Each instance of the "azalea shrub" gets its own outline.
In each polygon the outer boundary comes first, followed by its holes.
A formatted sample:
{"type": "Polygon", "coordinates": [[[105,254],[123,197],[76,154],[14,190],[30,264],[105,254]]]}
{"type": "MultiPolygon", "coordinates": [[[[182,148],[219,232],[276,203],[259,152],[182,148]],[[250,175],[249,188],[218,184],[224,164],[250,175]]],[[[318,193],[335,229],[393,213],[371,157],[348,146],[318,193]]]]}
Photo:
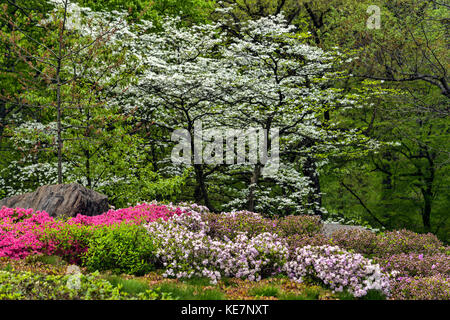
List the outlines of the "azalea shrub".
{"type": "Polygon", "coordinates": [[[376,261],[379,262],[385,272],[396,272],[397,276],[406,277],[414,277],[418,276],[423,277],[428,277],[441,274],[450,277],[450,255],[444,254],[437,254],[427,255],[415,253],[402,253],[383,258],[376,258],[376,261]]]}
{"type": "Polygon", "coordinates": [[[400,277],[391,282],[391,298],[398,300],[450,300],[450,277],[440,274],[424,277],[400,277]]]}
{"type": "Polygon", "coordinates": [[[360,297],[364,296],[371,290],[379,291],[389,296],[389,279],[387,275],[382,272],[379,265],[364,257],[360,254],[351,253],[336,246],[327,246],[307,246],[296,250],[295,254],[290,261],[285,264],[284,269],[291,279],[298,282],[302,282],[306,279],[321,282],[337,292],[347,291],[356,297],[360,297]]]}
{"type": "Polygon", "coordinates": [[[323,234],[319,233],[320,234],[308,235],[300,235],[298,234],[285,237],[285,239],[288,245],[289,251],[291,255],[295,255],[295,251],[299,248],[301,248],[307,246],[319,246],[328,245],[331,243],[329,238],[323,234]]]}
{"type": "Polygon", "coordinates": [[[273,219],[265,218],[261,214],[244,210],[234,212],[215,214],[211,213],[203,215],[203,220],[208,223],[209,227],[208,234],[215,238],[224,238],[233,239],[239,233],[243,232],[251,236],[255,236],[259,234],[267,232],[276,233],[282,237],[286,237],[300,235],[305,235],[312,236],[320,233],[322,229],[322,223],[320,217],[304,215],[296,216],[287,216],[273,219]]]}
{"type": "Polygon", "coordinates": [[[276,222],[263,217],[258,213],[247,211],[236,211],[238,212],[233,212],[218,214],[208,214],[203,216],[203,218],[209,227],[208,233],[211,237],[216,238],[225,239],[223,238],[233,239],[240,233],[244,232],[251,237],[266,232],[272,232],[276,230],[276,222]]]}
{"type": "Polygon", "coordinates": [[[133,207],[114,210],[110,210],[100,215],[94,216],[86,216],[80,214],[73,218],[68,219],[67,224],[95,225],[93,226],[103,225],[109,226],[112,225],[119,224],[124,221],[128,223],[141,224],[147,222],[152,222],[161,219],[166,220],[175,215],[179,215],[186,211],[178,207],[161,205],[155,202],[149,203],[139,204],[133,207]]]}
{"type": "Polygon", "coordinates": [[[41,253],[45,245],[41,240],[42,235],[46,229],[51,228],[56,224],[56,221],[45,212],[35,212],[31,209],[22,209],[20,208],[14,209],[3,207],[0,211],[0,257],[10,257],[16,259],[23,259],[29,255],[41,253]]]}
{"type": "Polygon", "coordinates": [[[46,212],[35,211],[31,209],[15,209],[3,207],[0,211],[0,257],[10,257],[16,259],[22,259],[30,255],[39,254],[56,254],[66,258],[70,262],[80,262],[80,257],[87,249],[87,242],[92,234],[92,229],[99,227],[116,225],[122,222],[137,224],[155,221],[159,219],[166,220],[173,216],[192,211],[190,208],[183,209],[169,205],[161,205],[153,202],[122,209],[112,210],[97,216],[89,216],[81,215],[63,220],[59,220],[52,217],[46,212]]]}
{"type": "Polygon", "coordinates": [[[168,221],[161,221],[146,225],[147,230],[160,246],[156,254],[165,270],[164,275],[168,277],[187,278],[195,276],[202,276],[210,278],[212,284],[217,283],[223,276],[234,277],[256,281],[268,276],[279,273],[288,256],[288,249],[282,238],[275,234],[269,233],[262,233],[252,237],[243,232],[239,233],[231,239],[227,238],[214,238],[208,235],[209,227],[196,213],[189,216],[180,216],[168,221]],[[188,225],[195,225],[194,231],[189,229],[188,225]]]}
{"type": "Polygon", "coordinates": [[[296,215],[291,215],[280,218],[277,222],[277,231],[281,236],[286,237],[301,235],[313,236],[317,234],[320,234],[323,226],[320,216],[301,215],[295,216],[296,215]]]}
{"type": "Polygon", "coordinates": [[[378,236],[373,232],[368,230],[354,229],[346,229],[342,230],[338,230],[332,233],[330,237],[330,243],[334,245],[342,248],[348,250],[352,250],[358,253],[366,255],[373,255],[376,250],[378,242],[378,236]]]}
{"type": "Polygon", "coordinates": [[[400,230],[386,232],[377,236],[377,243],[374,254],[378,256],[389,256],[394,254],[409,253],[415,253],[430,254],[443,252],[445,248],[442,242],[432,233],[424,234],[420,234],[407,230],[404,229],[400,230]]]}
{"type": "Polygon", "coordinates": [[[330,238],[330,242],[334,245],[366,255],[370,256],[385,257],[398,254],[418,253],[427,254],[443,253],[446,249],[441,241],[434,235],[430,233],[426,234],[420,234],[407,230],[402,230],[390,231],[378,234],[368,230],[350,229],[352,230],[340,230],[333,232],[330,238]]]}

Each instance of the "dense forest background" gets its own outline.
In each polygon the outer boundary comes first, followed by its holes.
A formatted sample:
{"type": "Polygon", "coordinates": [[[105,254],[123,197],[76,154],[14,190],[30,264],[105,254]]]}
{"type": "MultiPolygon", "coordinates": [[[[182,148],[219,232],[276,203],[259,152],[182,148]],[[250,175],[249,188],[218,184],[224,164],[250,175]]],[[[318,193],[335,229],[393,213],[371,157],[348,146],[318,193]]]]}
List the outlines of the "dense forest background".
{"type": "Polygon", "coordinates": [[[174,202],[193,201],[206,205],[214,211],[245,209],[276,215],[308,213],[366,223],[375,228],[397,229],[405,228],[418,232],[432,232],[445,241],[449,240],[450,169],[448,57],[449,1],[401,0],[376,1],[372,0],[233,0],[217,1],[195,0],[82,0],[69,2],[64,0],[0,0],[0,198],[32,191],[44,184],[77,182],[107,195],[116,208],[154,199],[174,202]],[[277,176],[264,177],[258,165],[175,165],[169,161],[173,146],[170,135],[177,128],[192,129],[193,119],[202,119],[212,127],[220,125],[244,128],[250,124],[280,127],[284,135],[280,136],[282,168],[277,176]],[[304,86],[310,90],[300,102],[292,98],[294,87],[277,87],[280,98],[276,104],[265,103],[269,98],[257,84],[235,81],[233,87],[222,85],[216,76],[222,64],[247,76],[261,74],[261,84],[280,75],[289,80],[294,68],[310,68],[312,76],[304,86]],[[290,53],[286,47],[302,49],[306,44],[311,52],[329,52],[332,57],[326,68],[317,67],[314,55],[290,53]],[[367,10],[374,5],[380,8],[380,27],[370,27],[377,10],[367,10]],[[261,51],[274,62],[267,66],[257,59],[261,51]],[[267,38],[271,26],[280,30],[276,37],[267,38]],[[188,58],[182,61],[171,54],[182,51],[188,58]],[[219,90],[228,90],[227,99],[216,97],[219,90]],[[212,26],[224,34],[219,37],[205,26],[212,26]],[[280,13],[285,17],[280,24],[275,24],[280,13]],[[70,11],[74,6],[91,10],[70,11]],[[164,62],[164,67],[155,67],[155,61],[164,62]],[[279,61],[281,70],[273,70],[279,61]],[[255,61],[250,66],[241,61],[255,61]]]}

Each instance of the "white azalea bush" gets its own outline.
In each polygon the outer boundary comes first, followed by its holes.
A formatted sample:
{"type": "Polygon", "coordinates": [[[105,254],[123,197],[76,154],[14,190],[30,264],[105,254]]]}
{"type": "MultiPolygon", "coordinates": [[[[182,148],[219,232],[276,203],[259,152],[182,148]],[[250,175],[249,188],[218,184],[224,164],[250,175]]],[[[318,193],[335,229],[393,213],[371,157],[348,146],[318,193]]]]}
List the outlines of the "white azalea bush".
{"type": "Polygon", "coordinates": [[[288,249],[285,241],[276,234],[268,233],[263,233],[251,238],[245,233],[241,232],[232,240],[228,239],[220,240],[207,236],[208,226],[201,218],[201,214],[193,213],[189,215],[184,214],[165,221],[161,221],[145,225],[148,231],[159,244],[156,254],[166,270],[164,276],[182,278],[189,278],[193,276],[204,276],[210,278],[213,285],[224,276],[240,278],[258,282],[262,277],[279,273],[288,258],[288,249]]]}
{"type": "MultiPolygon", "coordinates": [[[[321,282],[336,292],[347,291],[356,297],[363,297],[371,290],[376,290],[388,296],[389,292],[389,277],[381,271],[380,266],[359,254],[348,252],[336,246],[307,246],[298,248],[293,253],[289,253],[288,246],[285,239],[276,233],[266,232],[255,234],[247,232],[239,232],[233,237],[211,237],[209,221],[204,214],[193,210],[187,213],[176,215],[167,220],[161,220],[145,225],[146,228],[159,245],[156,254],[165,270],[164,277],[189,278],[194,276],[208,277],[214,285],[223,277],[234,277],[257,282],[263,278],[285,273],[294,281],[302,282],[307,278],[321,282]]],[[[234,214],[223,215],[223,219],[233,219],[234,214]]]]}
{"type": "Polygon", "coordinates": [[[307,246],[297,249],[294,256],[289,262],[284,265],[284,270],[292,280],[299,282],[303,282],[308,277],[316,280],[320,280],[336,292],[341,292],[345,289],[350,293],[356,297],[360,297],[364,296],[371,290],[377,290],[389,296],[389,278],[387,274],[382,273],[380,266],[374,263],[360,254],[351,253],[336,246],[323,245],[325,246],[307,246]]]}

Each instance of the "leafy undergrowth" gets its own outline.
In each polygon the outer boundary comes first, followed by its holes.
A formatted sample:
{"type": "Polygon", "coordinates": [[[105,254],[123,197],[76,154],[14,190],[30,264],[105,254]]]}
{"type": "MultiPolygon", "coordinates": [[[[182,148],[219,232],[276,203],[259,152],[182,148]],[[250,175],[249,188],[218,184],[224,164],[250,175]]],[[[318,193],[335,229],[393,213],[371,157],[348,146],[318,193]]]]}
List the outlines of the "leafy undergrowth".
{"type": "Polygon", "coordinates": [[[0,275],[7,273],[0,285],[0,299],[147,299],[212,300],[339,300],[339,295],[316,285],[301,284],[280,276],[264,279],[258,282],[233,278],[223,278],[215,285],[211,285],[209,278],[173,279],[167,279],[162,276],[163,270],[151,272],[142,276],[118,275],[108,272],[100,273],[90,273],[84,268],[79,269],[83,275],[85,284],[81,291],[74,291],[67,288],[68,274],[67,270],[70,265],[56,256],[31,256],[24,260],[18,260],[7,258],[0,258],[0,275]],[[35,285],[39,283],[39,288],[35,285]]]}

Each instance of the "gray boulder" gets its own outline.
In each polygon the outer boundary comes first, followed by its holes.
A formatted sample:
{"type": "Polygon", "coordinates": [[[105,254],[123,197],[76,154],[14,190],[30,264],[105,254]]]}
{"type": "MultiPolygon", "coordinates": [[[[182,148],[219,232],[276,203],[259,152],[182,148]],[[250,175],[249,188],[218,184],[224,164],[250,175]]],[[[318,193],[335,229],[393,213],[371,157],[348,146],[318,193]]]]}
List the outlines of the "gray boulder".
{"type": "Polygon", "coordinates": [[[14,196],[0,200],[0,207],[5,206],[11,208],[32,208],[36,211],[46,211],[51,217],[74,217],[79,213],[84,215],[91,216],[98,215],[109,210],[109,208],[107,196],[103,195],[76,183],[70,184],[48,185],[39,187],[35,192],[14,196]]]}
{"type": "Polygon", "coordinates": [[[341,230],[368,230],[361,226],[345,225],[344,225],[336,223],[323,223],[322,232],[324,234],[328,236],[330,236],[335,232],[341,230]]]}

